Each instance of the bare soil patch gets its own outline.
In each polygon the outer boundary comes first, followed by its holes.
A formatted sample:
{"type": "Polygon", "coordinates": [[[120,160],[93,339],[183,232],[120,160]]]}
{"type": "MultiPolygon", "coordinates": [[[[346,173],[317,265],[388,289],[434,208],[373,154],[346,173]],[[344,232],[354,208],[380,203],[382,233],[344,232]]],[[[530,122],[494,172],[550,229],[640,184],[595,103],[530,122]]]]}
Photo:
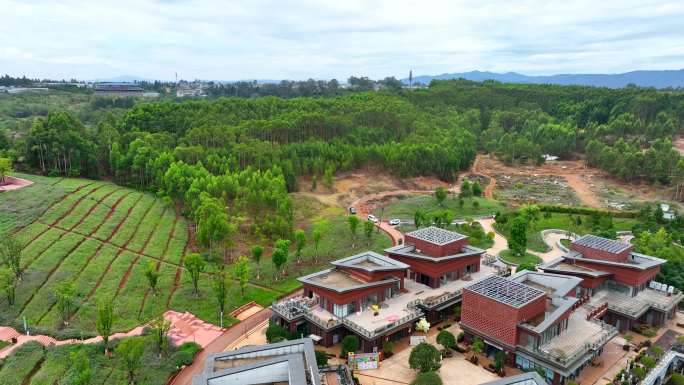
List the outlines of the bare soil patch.
{"type": "MultiPolygon", "coordinates": [[[[563,180],[578,202],[574,203],[570,200],[566,204],[581,204],[589,207],[606,208],[621,210],[628,210],[633,208],[634,204],[647,201],[658,200],[670,201],[672,195],[668,190],[641,183],[627,183],[619,181],[598,169],[586,166],[583,160],[555,161],[549,161],[539,166],[529,165],[507,166],[492,156],[479,154],[473,166],[472,172],[478,174],[490,177],[494,176],[489,185],[485,187],[485,196],[492,194],[495,187],[500,192],[506,188],[500,185],[504,182],[502,177],[527,180],[533,183],[536,178],[541,180],[541,190],[543,190],[544,178],[551,177],[563,180]]],[[[680,142],[682,151],[684,151],[684,137],[680,142]]],[[[563,200],[569,199],[569,194],[563,200]]],[[[548,194],[552,198],[553,192],[548,194]]]]}
{"type": "Polygon", "coordinates": [[[362,198],[383,192],[403,190],[408,191],[432,191],[439,187],[450,188],[449,184],[433,177],[398,178],[390,176],[384,171],[367,169],[357,171],[337,174],[334,180],[332,189],[325,188],[319,179],[316,191],[311,191],[311,178],[303,177],[299,179],[300,193],[313,197],[327,206],[338,206],[347,207],[362,198]]]}

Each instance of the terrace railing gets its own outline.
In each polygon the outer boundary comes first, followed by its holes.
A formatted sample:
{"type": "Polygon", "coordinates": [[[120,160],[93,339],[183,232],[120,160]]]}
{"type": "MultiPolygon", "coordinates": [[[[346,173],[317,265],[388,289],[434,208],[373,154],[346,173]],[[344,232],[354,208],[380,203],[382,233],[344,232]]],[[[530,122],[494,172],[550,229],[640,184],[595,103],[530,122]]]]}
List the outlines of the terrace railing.
{"type": "Polygon", "coordinates": [[[563,365],[567,365],[571,364],[581,356],[590,351],[595,351],[597,350],[617,334],[617,329],[611,325],[605,323],[599,320],[591,319],[589,321],[601,327],[602,331],[599,337],[580,345],[569,355],[564,352],[552,351],[548,351],[541,348],[532,350],[533,352],[557,362],[563,365]]]}

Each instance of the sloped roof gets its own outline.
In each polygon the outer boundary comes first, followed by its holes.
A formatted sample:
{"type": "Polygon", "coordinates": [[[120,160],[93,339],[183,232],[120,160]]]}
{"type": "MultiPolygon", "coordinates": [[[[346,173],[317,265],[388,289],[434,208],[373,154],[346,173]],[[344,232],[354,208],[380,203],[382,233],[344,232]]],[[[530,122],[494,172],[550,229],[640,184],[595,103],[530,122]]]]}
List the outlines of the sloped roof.
{"type": "Polygon", "coordinates": [[[591,234],[587,234],[572,242],[574,244],[586,247],[593,249],[611,253],[618,254],[630,248],[632,246],[627,243],[619,241],[601,237],[591,234]]]}
{"type": "Polygon", "coordinates": [[[440,246],[445,245],[468,237],[459,233],[439,228],[434,226],[424,228],[420,229],[407,233],[406,235],[418,239],[440,246]]]}
{"type": "Polygon", "coordinates": [[[544,291],[532,287],[500,276],[491,276],[466,287],[466,289],[510,306],[518,308],[523,306],[540,297],[546,295],[544,291]]]}
{"type": "Polygon", "coordinates": [[[331,262],[332,265],[340,267],[346,267],[360,269],[370,272],[377,271],[381,271],[402,270],[411,267],[408,265],[372,251],[366,251],[355,255],[331,262]]]}

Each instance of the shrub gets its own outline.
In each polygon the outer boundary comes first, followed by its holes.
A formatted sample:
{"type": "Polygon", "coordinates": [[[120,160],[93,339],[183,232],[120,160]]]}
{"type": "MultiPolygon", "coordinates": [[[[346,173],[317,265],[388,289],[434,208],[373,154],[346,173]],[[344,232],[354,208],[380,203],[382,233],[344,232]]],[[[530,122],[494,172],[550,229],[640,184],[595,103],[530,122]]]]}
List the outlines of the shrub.
{"type": "Polygon", "coordinates": [[[329,359],[328,355],[325,351],[315,350],[315,354],[317,366],[321,367],[322,366],[326,366],[328,363],[328,359],[329,359]]]}
{"type": "Polygon", "coordinates": [[[432,345],[423,342],[412,349],[409,358],[409,364],[412,369],[416,369],[423,372],[437,371],[441,366],[441,356],[437,348],[432,345]]]}
{"type": "Polygon", "coordinates": [[[671,385],[684,385],[684,375],[677,373],[673,373],[671,377],[671,385]]]}
{"type": "Polygon", "coordinates": [[[538,205],[540,212],[549,212],[564,213],[586,215],[610,215],[617,218],[635,218],[638,216],[638,212],[630,211],[618,211],[604,210],[586,207],[582,207],[559,205],[543,205],[538,205]]]}
{"type": "Polygon", "coordinates": [[[188,353],[193,357],[200,351],[202,350],[202,347],[198,344],[194,342],[185,342],[178,347],[178,350],[181,351],[188,353]]]}
{"type": "Polygon", "coordinates": [[[453,334],[447,330],[443,330],[438,333],[438,334],[436,338],[436,342],[441,345],[443,346],[445,352],[449,350],[451,348],[456,345],[456,340],[453,334]]]}
{"type": "Polygon", "coordinates": [[[342,339],[341,348],[342,346],[341,353],[341,358],[346,359],[348,353],[353,352],[352,353],[357,351],[359,347],[359,342],[358,338],[354,335],[347,335],[342,339]]]}
{"type": "Polygon", "coordinates": [[[173,365],[177,367],[186,366],[192,364],[193,360],[193,355],[188,351],[180,350],[174,353],[173,353],[170,359],[173,365]]]}
{"type": "Polygon", "coordinates": [[[632,376],[633,375],[641,380],[645,378],[646,374],[646,371],[641,367],[637,366],[631,369],[632,376]]]}
{"type": "Polygon", "coordinates": [[[391,357],[393,354],[393,350],[395,345],[393,341],[387,340],[388,341],[384,341],[382,347],[383,355],[387,358],[391,357]]]}
{"type": "Polygon", "coordinates": [[[645,355],[640,359],[640,363],[644,365],[649,370],[655,367],[656,363],[655,359],[647,355],[645,355]]]}
{"type": "Polygon", "coordinates": [[[460,343],[464,341],[465,337],[465,336],[464,332],[460,332],[457,337],[457,342],[460,343]]]}
{"type": "Polygon", "coordinates": [[[433,371],[429,371],[431,372],[418,373],[417,377],[409,384],[414,385],[442,385],[443,383],[441,379],[437,373],[433,371]]]}
{"type": "Polygon", "coordinates": [[[296,333],[292,333],[276,323],[270,322],[268,327],[266,331],[266,338],[268,343],[272,343],[279,342],[285,340],[295,339],[298,338],[296,333]]]}

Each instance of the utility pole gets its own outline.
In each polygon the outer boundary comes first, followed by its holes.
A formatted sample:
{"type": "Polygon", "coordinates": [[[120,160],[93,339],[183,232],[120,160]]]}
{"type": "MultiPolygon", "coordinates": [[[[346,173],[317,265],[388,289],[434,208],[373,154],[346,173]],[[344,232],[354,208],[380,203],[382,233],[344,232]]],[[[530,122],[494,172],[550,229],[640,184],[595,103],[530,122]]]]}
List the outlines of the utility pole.
{"type": "Polygon", "coordinates": [[[410,70],[409,77],[409,88],[411,91],[412,87],[412,82],[413,78],[412,74],[412,70],[410,70]]]}

